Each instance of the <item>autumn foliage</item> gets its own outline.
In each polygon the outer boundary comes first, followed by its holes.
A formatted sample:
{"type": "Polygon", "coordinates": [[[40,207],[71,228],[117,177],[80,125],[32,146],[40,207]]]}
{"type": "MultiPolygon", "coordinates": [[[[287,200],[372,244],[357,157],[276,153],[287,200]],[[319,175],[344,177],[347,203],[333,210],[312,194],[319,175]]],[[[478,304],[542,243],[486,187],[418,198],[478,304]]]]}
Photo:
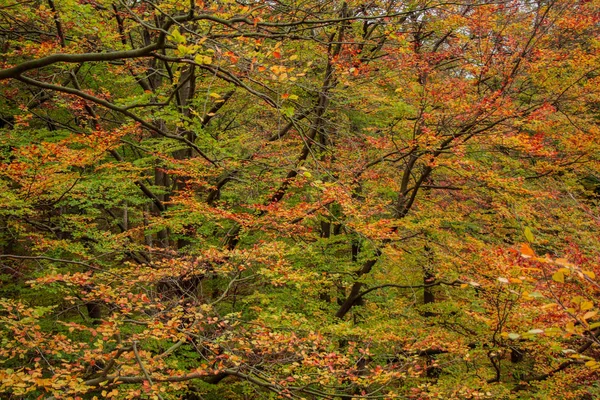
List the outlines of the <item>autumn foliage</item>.
{"type": "Polygon", "coordinates": [[[600,395],[597,379],[600,368],[600,209],[600,0],[331,1],[327,2],[132,0],[0,0],[0,398],[13,399],[447,399],[590,399],[600,395]]]}

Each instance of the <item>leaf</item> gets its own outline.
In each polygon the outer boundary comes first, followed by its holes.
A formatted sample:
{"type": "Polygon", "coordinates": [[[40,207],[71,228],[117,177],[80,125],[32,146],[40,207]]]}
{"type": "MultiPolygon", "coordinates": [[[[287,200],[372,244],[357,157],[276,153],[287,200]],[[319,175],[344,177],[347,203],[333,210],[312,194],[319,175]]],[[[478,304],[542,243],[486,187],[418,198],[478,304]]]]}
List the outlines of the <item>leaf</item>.
{"type": "Polygon", "coordinates": [[[526,243],[525,243],[521,245],[520,250],[521,255],[525,258],[530,258],[535,256],[535,253],[531,247],[526,243]]]}
{"type": "Polygon", "coordinates": [[[589,301],[585,301],[587,302],[582,302],[580,305],[580,309],[583,311],[585,311],[593,308],[594,306],[593,302],[589,301]]]}
{"type": "Polygon", "coordinates": [[[544,333],[544,330],[542,329],[532,329],[527,332],[527,333],[532,334],[540,334],[544,333]]]}
{"type": "Polygon", "coordinates": [[[531,243],[534,241],[534,237],[530,228],[529,227],[525,227],[524,231],[524,235],[528,242],[531,243]]]}
{"type": "Polygon", "coordinates": [[[581,304],[581,303],[586,300],[581,296],[573,296],[575,297],[571,298],[571,302],[575,304],[581,304]]]}
{"type": "Polygon", "coordinates": [[[519,339],[521,336],[520,334],[514,333],[510,333],[508,334],[508,338],[509,338],[513,340],[519,339]]]}
{"type": "Polygon", "coordinates": [[[587,320],[594,317],[598,314],[598,311],[589,311],[583,315],[582,318],[582,319],[587,320]]]}
{"type": "Polygon", "coordinates": [[[212,56],[202,55],[199,54],[194,57],[194,61],[199,64],[211,64],[212,62],[212,56]]]}
{"type": "Polygon", "coordinates": [[[582,273],[591,279],[595,279],[595,275],[596,276],[594,272],[592,271],[582,271],[582,273]]]}
{"type": "Polygon", "coordinates": [[[189,54],[193,53],[193,49],[183,44],[179,44],[177,47],[177,50],[180,56],[185,56],[189,54]]]}
{"type": "Polygon", "coordinates": [[[294,115],[295,111],[296,110],[292,107],[283,107],[281,110],[283,114],[287,116],[287,117],[291,117],[294,115]]]}
{"type": "Polygon", "coordinates": [[[565,268],[561,268],[555,272],[552,276],[552,279],[557,282],[564,283],[564,280],[565,276],[569,276],[571,272],[570,271],[569,269],[565,268]]]}
{"type": "Polygon", "coordinates": [[[555,263],[556,264],[562,266],[572,266],[572,265],[567,259],[563,258],[559,258],[554,261],[555,263]]]}
{"type": "Polygon", "coordinates": [[[186,43],[186,39],[179,31],[178,27],[175,27],[173,31],[171,33],[169,37],[170,39],[179,44],[184,44],[186,43]]]}
{"type": "Polygon", "coordinates": [[[564,283],[564,274],[562,270],[557,270],[552,276],[552,278],[555,282],[564,283]]]}

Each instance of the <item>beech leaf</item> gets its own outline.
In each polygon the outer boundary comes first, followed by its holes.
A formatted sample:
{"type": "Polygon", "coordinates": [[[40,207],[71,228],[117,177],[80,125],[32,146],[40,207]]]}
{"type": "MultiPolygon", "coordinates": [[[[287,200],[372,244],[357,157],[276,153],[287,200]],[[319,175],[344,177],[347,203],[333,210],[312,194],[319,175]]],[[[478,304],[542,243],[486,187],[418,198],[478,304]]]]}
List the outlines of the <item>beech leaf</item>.
{"type": "Polygon", "coordinates": [[[531,243],[534,241],[534,237],[532,232],[530,228],[529,227],[525,227],[524,231],[524,235],[528,242],[531,243]]]}
{"type": "Polygon", "coordinates": [[[556,271],[552,276],[552,278],[555,282],[564,283],[564,274],[562,270],[558,270],[560,271],[556,271]]]}

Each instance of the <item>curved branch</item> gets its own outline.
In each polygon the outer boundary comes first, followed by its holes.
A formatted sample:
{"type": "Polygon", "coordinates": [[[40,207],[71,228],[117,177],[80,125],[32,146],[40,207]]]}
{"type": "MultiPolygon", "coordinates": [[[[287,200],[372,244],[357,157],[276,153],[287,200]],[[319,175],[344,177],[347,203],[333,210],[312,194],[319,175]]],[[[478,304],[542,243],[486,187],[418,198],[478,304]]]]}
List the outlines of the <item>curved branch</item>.
{"type": "Polygon", "coordinates": [[[367,294],[373,291],[389,287],[393,288],[402,289],[413,289],[428,288],[436,286],[444,285],[449,286],[457,286],[462,284],[465,282],[458,280],[450,282],[442,281],[437,281],[429,284],[415,285],[407,285],[389,284],[385,284],[373,287],[366,290],[358,294],[356,299],[358,300],[367,294]]]}
{"type": "MultiPolygon", "coordinates": [[[[148,371],[145,367],[140,357],[139,353],[137,349],[137,341],[133,341],[133,350],[136,360],[148,382],[152,387],[154,384],[148,371]]],[[[163,397],[159,394],[161,393],[156,393],[156,396],[161,400],[163,400],[163,397]]]]}
{"type": "MultiPolygon", "coordinates": [[[[550,378],[555,374],[564,370],[572,365],[577,364],[584,364],[585,360],[576,359],[572,359],[563,362],[557,367],[549,372],[534,376],[524,380],[523,383],[516,385],[513,389],[513,391],[517,391],[526,390],[529,386],[529,382],[542,381],[550,378]]],[[[595,343],[597,339],[600,335],[600,329],[596,329],[595,332],[591,332],[590,340],[581,346],[576,350],[576,354],[581,354],[587,350],[595,343]]]]}
{"type": "Polygon", "coordinates": [[[176,140],[184,143],[193,149],[204,159],[215,166],[217,166],[216,162],[208,157],[198,146],[186,138],[181,136],[171,134],[166,132],[151,124],[124,108],[116,105],[103,99],[96,97],[79,90],[67,87],[46,83],[22,76],[17,76],[16,79],[25,83],[45,89],[71,94],[90,101],[122,114],[130,118],[149,130],[157,133],[162,136],[176,140]]]}
{"type": "Polygon", "coordinates": [[[0,70],[0,80],[3,80],[12,78],[19,79],[21,74],[28,71],[45,67],[54,64],[62,62],[68,63],[101,62],[135,58],[147,57],[151,56],[151,52],[160,49],[164,46],[164,39],[160,38],[158,42],[138,49],[132,50],[118,51],[103,53],[95,53],[73,54],[59,53],[38,59],[27,61],[8,69],[0,70]]]}
{"type": "Polygon", "coordinates": [[[44,260],[63,263],[74,264],[84,266],[90,269],[94,269],[101,270],[100,268],[96,267],[84,262],[56,258],[43,256],[24,256],[8,254],[0,254],[0,258],[18,259],[29,260],[44,260]]]}
{"type": "MultiPolygon", "coordinates": [[[[400,289],[413,289],[428,288],[441,285],[456,286],[465,283],[459,280],[456,280],[451,282],[439,281],[428,284],[418,285],[410,285],[388,284],[379,285],[360,292],[360,290],[365,284],[361,282],[355,282],[353,285],[350,293],[344,302],[340,307],[336,313],[336,318],[343,318],[351,309],[355,304],[359,303],[364,296],[373,291],[390,287],[400,289]]],[[[372,267],[376,262],[381,253],[379,252],[374,259],[368,261],[358,272],[359,276],[369,273],[372,267]]]]}

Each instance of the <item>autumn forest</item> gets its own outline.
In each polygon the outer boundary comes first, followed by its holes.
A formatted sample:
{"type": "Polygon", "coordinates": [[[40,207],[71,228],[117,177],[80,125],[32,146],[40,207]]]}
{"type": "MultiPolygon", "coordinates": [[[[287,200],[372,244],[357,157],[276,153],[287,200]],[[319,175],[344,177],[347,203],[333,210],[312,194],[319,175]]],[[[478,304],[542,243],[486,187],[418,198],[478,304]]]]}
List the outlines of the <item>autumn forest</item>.
{"type": "Polygon", "coordinates": [[[185,400],[320,399],[595,399],[600,391],[600,0],[0,0],[0,399],[181,399],[185,400]]]}

